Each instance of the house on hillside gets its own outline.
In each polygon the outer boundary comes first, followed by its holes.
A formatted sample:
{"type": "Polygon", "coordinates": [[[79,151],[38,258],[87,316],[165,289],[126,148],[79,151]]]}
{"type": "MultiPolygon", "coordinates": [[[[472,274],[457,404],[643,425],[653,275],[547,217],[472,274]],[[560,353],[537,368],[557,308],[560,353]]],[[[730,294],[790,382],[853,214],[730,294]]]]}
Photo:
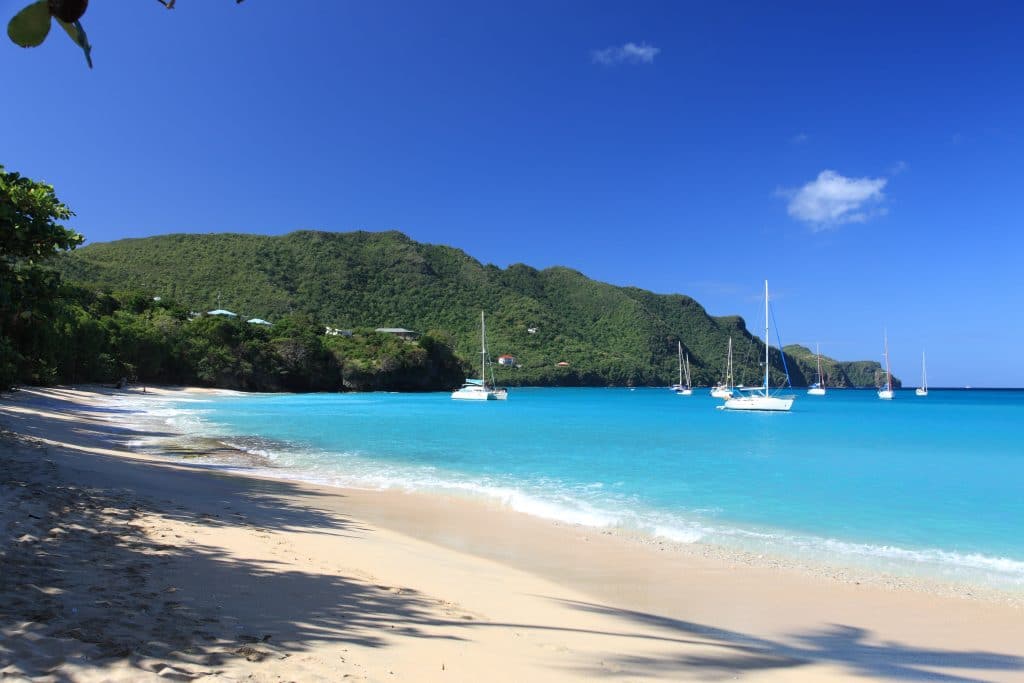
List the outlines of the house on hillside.
{"type": "Polygon", "coordinates": [[[223,309],[218,309],[207,312],[207,315],[214,316],[220,316],[234,318],[238,317],[236,313],[223,309]]]}
{"type": "Polygon", "coordinates": [[[514,366],[516,361],[514,356],[508,354],[504,354],[498,357],[498,364],[504,366],[514,366]]]}
{"type": "Polygon", "coordinates": [[[325,329],[325,335],[331,336],[335,336],[352,337],[354,332],[351,330],[337,328],[333,328],[328,326],[325,329]]]}
{"type": "Polygon", "coordinates": [[[258,318],[253,318],[246,321],[248,322],[246,323],[266,326],[270,326],[273,324],[268,321],[258,318]]]}
{"type": "Polygon", "coordinates": [[[419,338],[421,334],[417,332],[403,328],[378,328],[374,331],[381,333],[392,334],[408,341],[411,341],[419,338]]]}

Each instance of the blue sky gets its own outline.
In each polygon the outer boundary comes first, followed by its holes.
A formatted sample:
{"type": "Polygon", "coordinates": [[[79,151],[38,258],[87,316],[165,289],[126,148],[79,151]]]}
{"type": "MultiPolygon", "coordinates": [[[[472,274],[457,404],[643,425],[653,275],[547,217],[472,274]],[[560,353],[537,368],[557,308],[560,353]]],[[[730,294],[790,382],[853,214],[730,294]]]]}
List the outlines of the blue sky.
{"type": "MultiPolygon", "coordinates": [[[[881,359],[882,328],[888,328],[894,371],[910,383],[918,377],[920,352],[927,348],[932,385],[1024,386],[1021,259],[1023,238],[1024,9],[1016,3],[786,3],[583,2],[447,3],[181,0],[172,12],[153,2],[94,2],[83,20],[94,45],[95,70],[89,71],[77,49],[57,30],[39,49],[23,50],[0,40],[0,74],[5,82],[0,164],[51,183],[78,215],[72,224],[92,241],[183,231],[402,230],[417,240],[455,245],[486,263],[571,266],[601,281],[692,295],[714,314],[740,313],[756,328],[762,280],[770,279],[784,343],[822,344],[823,353],[845,359],[881,359]]],[[[0,0],[5,22],[23,3],[0,0]]]]}

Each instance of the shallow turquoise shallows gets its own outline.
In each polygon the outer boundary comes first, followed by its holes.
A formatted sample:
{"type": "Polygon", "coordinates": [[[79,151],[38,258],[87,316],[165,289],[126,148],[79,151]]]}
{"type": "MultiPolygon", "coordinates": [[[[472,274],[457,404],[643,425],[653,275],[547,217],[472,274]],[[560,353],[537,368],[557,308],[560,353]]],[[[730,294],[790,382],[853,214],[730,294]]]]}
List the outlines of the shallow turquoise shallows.
{"type": "Polygon", "coordinates": [[[176,404],[174,422],[192,432],[209,434],[270,459],[278,476],[349,486],[422,490],[497,498],[516,510],[569,522],[623,528],[682,542],[701,541],[808,562],[834,564],[1024,590],[1024,391],[932,391],[924,399],[899,390],[894,401],[879,401],[873,391],[832,390],[824,397],[798,396],[791,414],[728,413],[701,388],[688,398],[663,389],[513,389],[507,402],[456,402],[444,394],[338,394],[237,396],[176,404]]]}

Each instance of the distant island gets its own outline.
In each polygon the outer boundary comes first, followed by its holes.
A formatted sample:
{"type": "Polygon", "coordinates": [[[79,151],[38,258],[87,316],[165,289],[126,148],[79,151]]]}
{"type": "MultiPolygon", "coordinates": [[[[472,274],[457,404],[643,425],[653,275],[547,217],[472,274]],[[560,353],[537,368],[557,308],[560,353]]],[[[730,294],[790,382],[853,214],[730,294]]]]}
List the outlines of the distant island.
{"type": "MultiPolygon", "coordinates": [[[[300,231],[281,236],[238,234],[176,234],[92,244],[61,256],[56,265],[85,308],[155,326],[168,347],[128,359],[109,357],[109,364],[126,363],[140,381],[167,381],[256,390],[425,390],[450,388],[470,373],[479,348],[479,311],[487,311],[489,348],[494,356],[504,356],[497,380],[506,385],[568,386],[665,385],[676,381],[678,341],[689,355],[695,385],[713,384],[723,377],[727,340],[732,337],[737,382],[757,383],[763,349],[739,316],[710,316],[700,304],[684,294],[660,295],[634,287],[619,287],[591,280],[573,269],[557,267],[540,270],[519,263],[504,269],[480,262],[454,247],[419,243],[400,233],[300,231]],[[109,293],[106,304],[96,301],[97,292],[109,293]],[[409,335],[377,330],[404,330],[409,335]]],[[[783,355],[772,349],[772,384],[783,384],[786,366],[795,387],[813,382],[816,364],[813,354],[801,346],[786,346],[783,355]]],[[[846,362],[822,358],[829,387],[874,387],[881,367],[874,361],[846,362]]],[[[118,368],[94,368],[92,374],[118,374],[118,368]]]]}

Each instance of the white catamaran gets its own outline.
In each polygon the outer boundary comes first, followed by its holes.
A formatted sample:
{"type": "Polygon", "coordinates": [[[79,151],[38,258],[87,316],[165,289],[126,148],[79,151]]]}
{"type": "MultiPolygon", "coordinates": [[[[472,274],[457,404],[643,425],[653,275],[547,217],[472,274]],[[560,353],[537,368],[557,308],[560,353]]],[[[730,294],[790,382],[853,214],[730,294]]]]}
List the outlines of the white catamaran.
{"type": "Polygon", "coordinates": [[[892,377],[890,369],[887,341],[887,330],[884,334],[884,346],[885,374],[886,380],[884,386],[877,391],[878,398],[884,400],[892,400],[894,397],[894,392],[892,386],[892,377]]]}
{"type": "Polygon", "coordinates": [[[733,388],[734,384],[733,371],[732,339],[730,336],[728,343],[726,370],[724,381],[711,389],[710,394],[712,397],[730,399],[733,395],[733,388]]]}
{"type": "Polygon", "coordinates": [[[817,362],[817,381],[808,388],[807,395],[822,396],[826,395],[826,392],[821,363],[820,345],[816,344],[817,362]]]}
{"type": "Polygon", "coordinates": [[[679,383],[673,387],[676,394],[681,395],[688,396],[692,395],[692,389],[688,359],[688,353],[686,356],[684,365],[684,357],[682,349],[681,342],[678,342],[679,368],[679,383]],[[684,370],[685,372],[685,385],[684,382],[684,370]]]}
{"type": "Polygon", "coordinates": [[[727,399],[721,408],[729,410],[764,411],[781,412],[790,410],[795,398],[791,395],[783,396],[774,396],[770,394],[769,376],[769,307],[768,284],[766,279],[765,284],[765,318],[766,328],[765,333],[764,386],[756,389],[741,389],[746,395],[727,399]]]}
{"type": "Polygon", "coordinates": [[[928,388],[926,370],[925,352],[922,350],[922,377],[921,386],[916,389],[915,394],[922,397],[928,395],[928,388]]]}
{"type": "Polygon", "coordinates": [[[486,332],[484,316],[483,310],[481,316],[481,379],[467,379],[462,387],[452,393],[450,398],[461,400],[507,400],[508,389],[495,386],[492,372],[491,385],[487,384],[487,373],[489,362],[486,346],[486,332]]]}

